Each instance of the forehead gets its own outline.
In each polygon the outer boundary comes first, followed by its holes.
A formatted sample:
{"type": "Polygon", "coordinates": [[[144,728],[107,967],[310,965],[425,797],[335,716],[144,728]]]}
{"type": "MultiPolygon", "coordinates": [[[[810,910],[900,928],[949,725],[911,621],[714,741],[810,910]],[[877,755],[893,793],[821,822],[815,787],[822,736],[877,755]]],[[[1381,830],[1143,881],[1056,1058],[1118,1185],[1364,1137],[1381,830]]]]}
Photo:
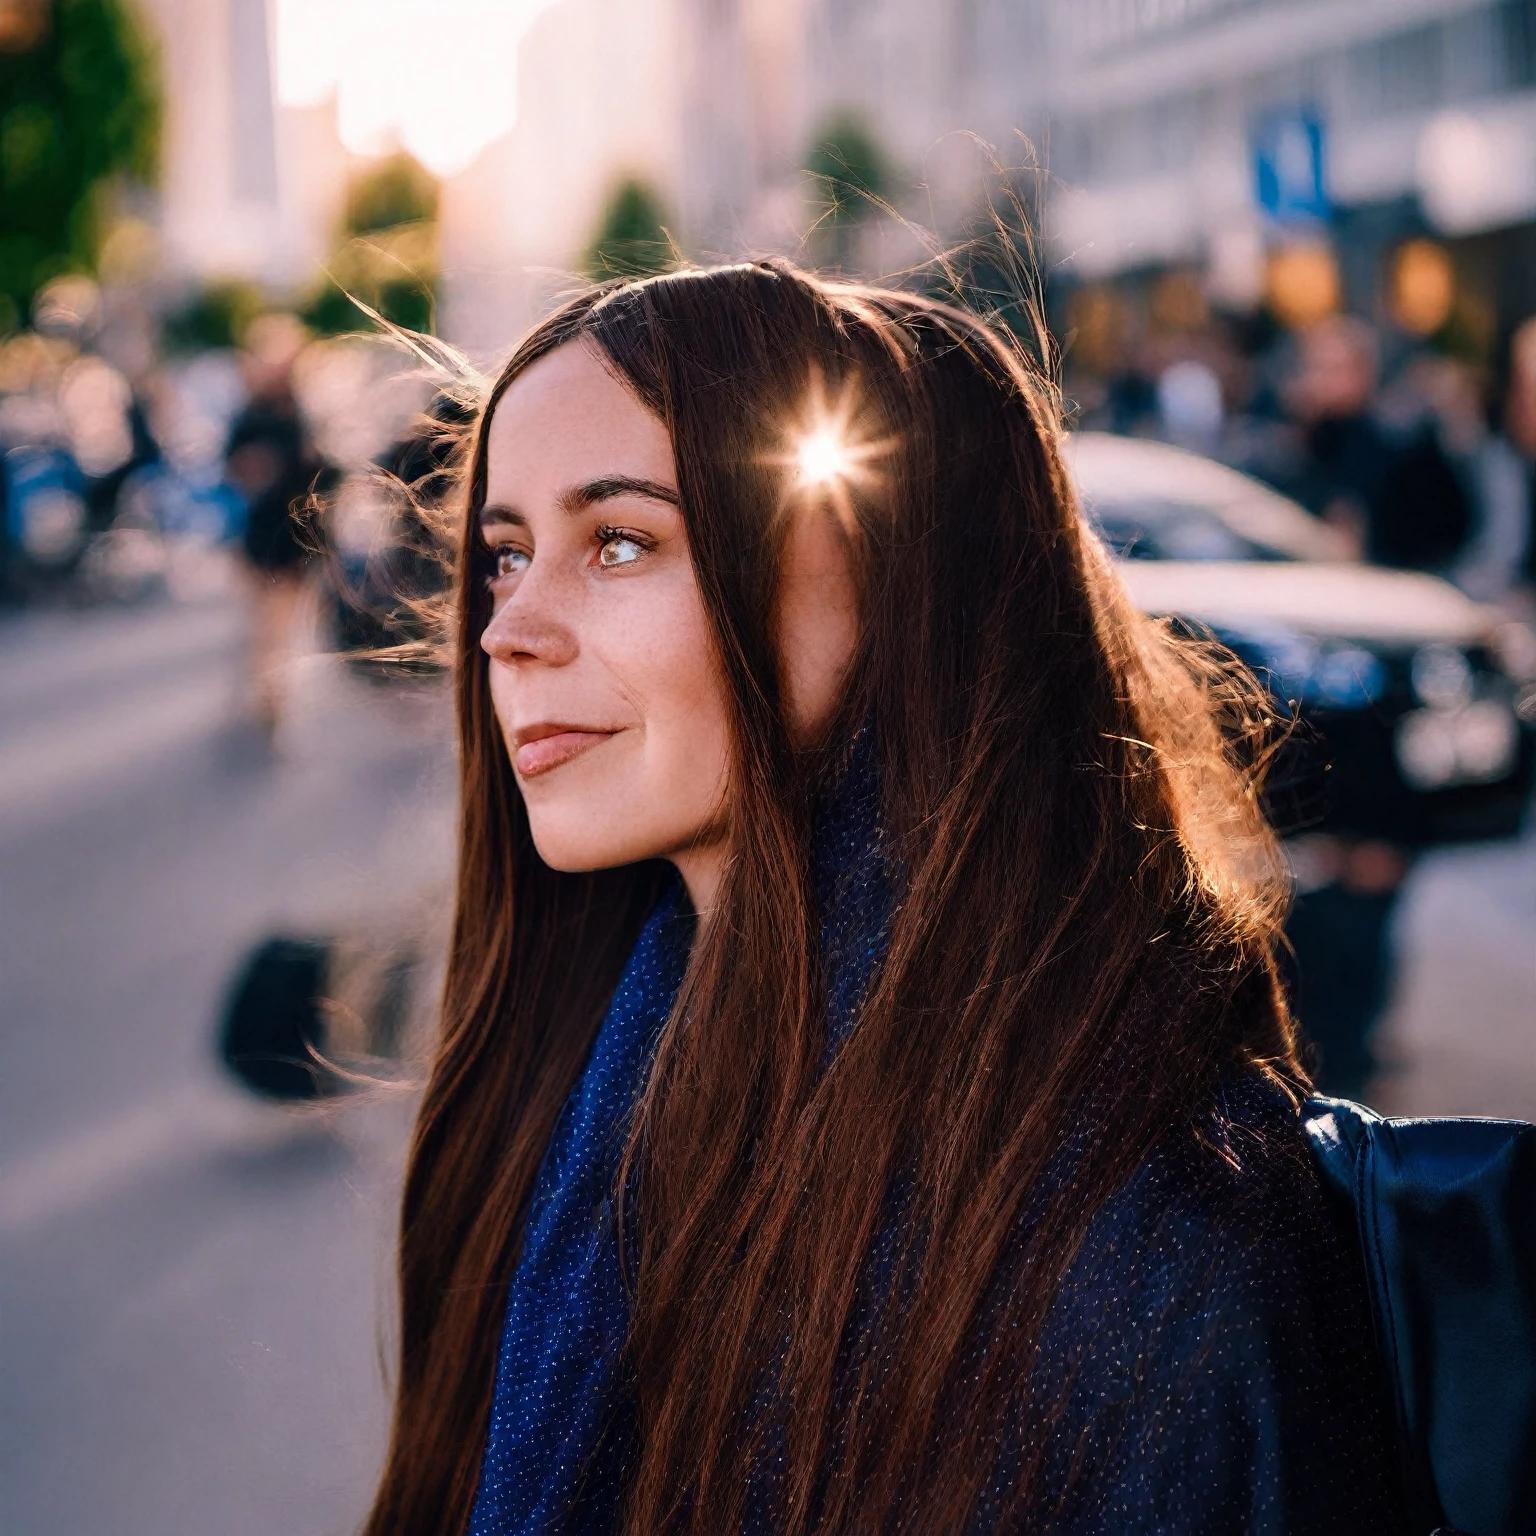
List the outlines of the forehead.
{"type": "Polygon", "coordinates": [[[620,473],[676,485],[672,448],[666,427],[609,368],[590,342],[576,341],[562,345],[530,366],[507,388],[492,414],[486,441],[488,494],[491,500],[508,499],[518,486],[559,488],[595,477],[620,473]]]}

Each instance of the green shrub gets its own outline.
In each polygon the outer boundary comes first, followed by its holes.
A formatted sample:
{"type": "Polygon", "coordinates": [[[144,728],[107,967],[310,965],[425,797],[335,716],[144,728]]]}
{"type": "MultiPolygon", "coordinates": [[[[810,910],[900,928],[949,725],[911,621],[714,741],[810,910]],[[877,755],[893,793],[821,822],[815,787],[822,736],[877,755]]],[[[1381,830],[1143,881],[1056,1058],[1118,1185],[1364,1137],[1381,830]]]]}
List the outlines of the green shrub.
{"type": "Polygon", "coordinates": [[[599,281],[617,277],[640,277],[671,270],[678,265],[678,252],[665,227],[663,210],[657,196],[640,180],[632,178],[621,183],[610,197],[598,230],[585,256],[584,267],[590,277],[599,281]]]}

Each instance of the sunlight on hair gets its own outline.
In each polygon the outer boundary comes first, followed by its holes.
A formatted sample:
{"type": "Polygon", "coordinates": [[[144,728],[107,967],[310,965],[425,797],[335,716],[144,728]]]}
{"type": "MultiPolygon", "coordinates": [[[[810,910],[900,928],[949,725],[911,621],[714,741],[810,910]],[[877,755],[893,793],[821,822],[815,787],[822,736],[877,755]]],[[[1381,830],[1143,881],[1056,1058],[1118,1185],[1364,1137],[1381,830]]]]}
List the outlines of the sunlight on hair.
{"type": "Polygon", "coordinates": [[[861,404],[854,382],[848,380],[832,398],[821,373],[813,369],[803,410],[786,435],[790,446],[787,452],[771,456],[771,461],[792,470],[789,492],[812,492],[826,496],[848,536],[858,531],[850,488],[874,486],[880,478],[876,462],[893,451],[894,439],[869,437],[861,420],[861,404]]]}

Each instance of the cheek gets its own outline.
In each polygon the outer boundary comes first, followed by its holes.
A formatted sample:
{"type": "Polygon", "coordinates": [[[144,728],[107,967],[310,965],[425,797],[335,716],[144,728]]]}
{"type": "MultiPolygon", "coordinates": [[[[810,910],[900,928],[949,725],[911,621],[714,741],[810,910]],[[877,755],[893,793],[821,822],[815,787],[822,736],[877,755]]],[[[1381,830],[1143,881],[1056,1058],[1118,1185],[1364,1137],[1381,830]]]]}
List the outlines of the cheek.
{"type": "MultiPolygon", "coordinates": [[[[562,672],[560,687],[585,703],[572,717],[623,720],[629,725],[603,746],[521,786],[536,846],[547,864],[570,871],[612,867],[675,853],[719,836],[730,778],[731,738],[725,690],[692,574],[687,581],[634,583],[631,592],[617,593],[584,616],[580,659],[562,672]]],[[[499,721],[512,714],[504,705],[518,684],[508,669],[491,665],[491,689],[499,721]]]]}
{"type": "Polygon", "coordinates": [[[725,689],[698,592],[691,580],[681,584],[666,604],[647,604],[613,632],[605,660],[641,722],[638,744],[646,793],[656,797],[657,811],[671,821],[698,823],[716,816],[728,777],[730,751],[725,689]]]}

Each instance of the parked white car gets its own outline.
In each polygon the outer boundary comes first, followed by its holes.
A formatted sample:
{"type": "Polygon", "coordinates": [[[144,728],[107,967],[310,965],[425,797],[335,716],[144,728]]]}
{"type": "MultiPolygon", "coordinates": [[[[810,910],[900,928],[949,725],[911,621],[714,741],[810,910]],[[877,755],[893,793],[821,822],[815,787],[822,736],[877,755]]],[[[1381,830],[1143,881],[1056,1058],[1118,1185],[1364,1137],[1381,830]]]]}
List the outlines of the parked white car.
{"type": "Polygon", "coordinates": [[[1211,631],[1266,678],[1277,697],[1294,703],[1321,732],[1331,757],[1329,825],[1412,844],[1509,835],[1517,830],[1530,795],[1536,746],[1536,634],[1434,575],[1377,568],[1352,560],[1340,534],[1276,491],[1219,463],[1158,442],[1093,433],[1069,435],[1066,452],[1085,513],[1115,553],[1127,590],[1144,611],[1211,631]]]}

